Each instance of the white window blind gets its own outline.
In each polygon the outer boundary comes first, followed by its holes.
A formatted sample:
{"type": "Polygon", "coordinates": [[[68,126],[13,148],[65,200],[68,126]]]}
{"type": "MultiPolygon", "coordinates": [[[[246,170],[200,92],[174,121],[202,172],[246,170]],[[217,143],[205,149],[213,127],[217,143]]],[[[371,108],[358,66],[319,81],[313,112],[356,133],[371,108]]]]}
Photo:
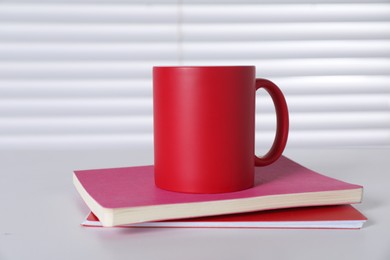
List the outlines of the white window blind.
{"type": "MultiPolygon", "coordinates": [[[[265,77],[275,82],[285,93],[290,112],[290,128],[289,147],[390,146],[390,1],[265,1],[184,1],[97,1],[91,0],[21,1],[0,1],[0,149],[92,149],[153,147],[152,92],[151,70],[153,65],[257,65],[257,77],[265,77]]],[[[266,93],[261,91],[257,97],[256,146],[260,150],[268,148],[274,138],[275,119],[273,105],[266,93]]]]}

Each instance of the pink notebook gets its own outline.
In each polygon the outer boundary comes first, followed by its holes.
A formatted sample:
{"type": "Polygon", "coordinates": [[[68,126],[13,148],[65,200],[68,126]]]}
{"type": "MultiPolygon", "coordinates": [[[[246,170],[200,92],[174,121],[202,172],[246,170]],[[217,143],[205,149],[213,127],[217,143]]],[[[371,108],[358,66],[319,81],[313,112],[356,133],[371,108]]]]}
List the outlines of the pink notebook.
{"type": "MultiPolygon", "coordinates": [[[[365,216],[356,209],[350,205],[338,205],[336,206],[329,206],[309,207],[269,210],[246,213],[242,213],[218,216],[214,216],[194,218],[159,221],[131,224],[119,226],[119,227],[132,228],[140,227],[175,228],[183,227],[184,228],[266,228],[301,229],[360,229],[367,220],[365,216]]],[[[103,227],[98,218],[91,212],[82,223],[83,226],[92,227],[103,227]]]]}
{"type": "Polygon", "coordinates": [[[104,226],[113,226],[134,223],[173,219],[238,213],[281,208],[321,205],[331,205],[357,203],[362,200],[362,186],[349,183],[325,176],[304,167],[285,157],[281,157],[278,161],[268,167],[255,167],[255,187],[237,192],[217,194],[192,194],[171,192],[157,188],[154,183],[153,166],[145,166],[75,171],[73,179],[76,188],[93,213],[97,216],[104,226]]]}

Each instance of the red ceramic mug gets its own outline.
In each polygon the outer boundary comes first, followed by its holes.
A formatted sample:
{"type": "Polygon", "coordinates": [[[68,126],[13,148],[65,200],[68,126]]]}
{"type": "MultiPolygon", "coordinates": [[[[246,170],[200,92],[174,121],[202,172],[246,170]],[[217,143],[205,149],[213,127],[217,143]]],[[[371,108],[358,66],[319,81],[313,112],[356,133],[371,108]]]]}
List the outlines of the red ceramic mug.
{"type": "Polygon", "coordinates": [[[287,141],[289,125],[288,109],[284,96],[278,87],[270,81],[265,79],[256,79],[255,66],[179,66],[175,67],[153,67],[154,132],[155,184],[163,189],[179,192],[196,193],[217,193],[238,191],[252,187],[254,183],[254,167],[269,165],[280,157],[285,147],[287,141]],[[269,152],[261,158],[254,155],[255,145],[255,104],[256,90],[261,88],[267,90],[274,102],[277,118],[277,126],[275,140],[269,152]]]}

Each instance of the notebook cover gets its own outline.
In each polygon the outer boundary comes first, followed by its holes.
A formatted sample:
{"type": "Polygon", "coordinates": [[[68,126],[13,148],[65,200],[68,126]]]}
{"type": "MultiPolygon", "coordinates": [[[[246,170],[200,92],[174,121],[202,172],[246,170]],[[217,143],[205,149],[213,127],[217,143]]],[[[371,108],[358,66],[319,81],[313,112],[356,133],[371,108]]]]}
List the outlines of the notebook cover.
{"type": "Polygon", "coordinates": [[[153,166],[143,166],[105,169],[85,170],[75,171],[75,176],[88,193],[100,206],[110,209],[182,203],[202,202],[224,200],[230,200],[264,196],[329,191],[361,189],[363,186],[348,183],[322,175],[304,167],[283,156],[271,165],[263,167],[255,167],[255,184],[252,188],[236,192],[213,194],[196,194],[180,193],[163,190],[155,186],[153,172],[153,166]]]}
{"type": "MultiPolygon", "coordinates": [[[[148,222],[135,224],[122,225],[119,227],[217,227],[221,228],[225,227],[230,228],[331,228],[354,229],[359,228],[368,220],[363,214],[350,205],[338,205],[336,206],[322,206],[282,209],[261,211],[255,212],[224,215],[172,220],[148,222]]],[[[82,223],[83,226],[102,227],[98,218],[91,212],[82,223]]]]}

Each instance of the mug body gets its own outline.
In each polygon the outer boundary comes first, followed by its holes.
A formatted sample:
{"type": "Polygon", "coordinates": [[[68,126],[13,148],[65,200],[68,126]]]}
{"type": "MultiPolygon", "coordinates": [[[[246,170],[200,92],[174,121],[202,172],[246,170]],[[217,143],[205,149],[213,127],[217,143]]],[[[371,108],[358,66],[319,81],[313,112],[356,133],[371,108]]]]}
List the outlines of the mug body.
{"type": "Polygon", "coordinates": [[[194,193],[217,193],[238,191],[252,187],[254,183],[254,147],[255,125],[255,66],[181,66],[177,67],[153,67],[154,137],[155,183],[160,188],[172,191],[194,193]]]}

